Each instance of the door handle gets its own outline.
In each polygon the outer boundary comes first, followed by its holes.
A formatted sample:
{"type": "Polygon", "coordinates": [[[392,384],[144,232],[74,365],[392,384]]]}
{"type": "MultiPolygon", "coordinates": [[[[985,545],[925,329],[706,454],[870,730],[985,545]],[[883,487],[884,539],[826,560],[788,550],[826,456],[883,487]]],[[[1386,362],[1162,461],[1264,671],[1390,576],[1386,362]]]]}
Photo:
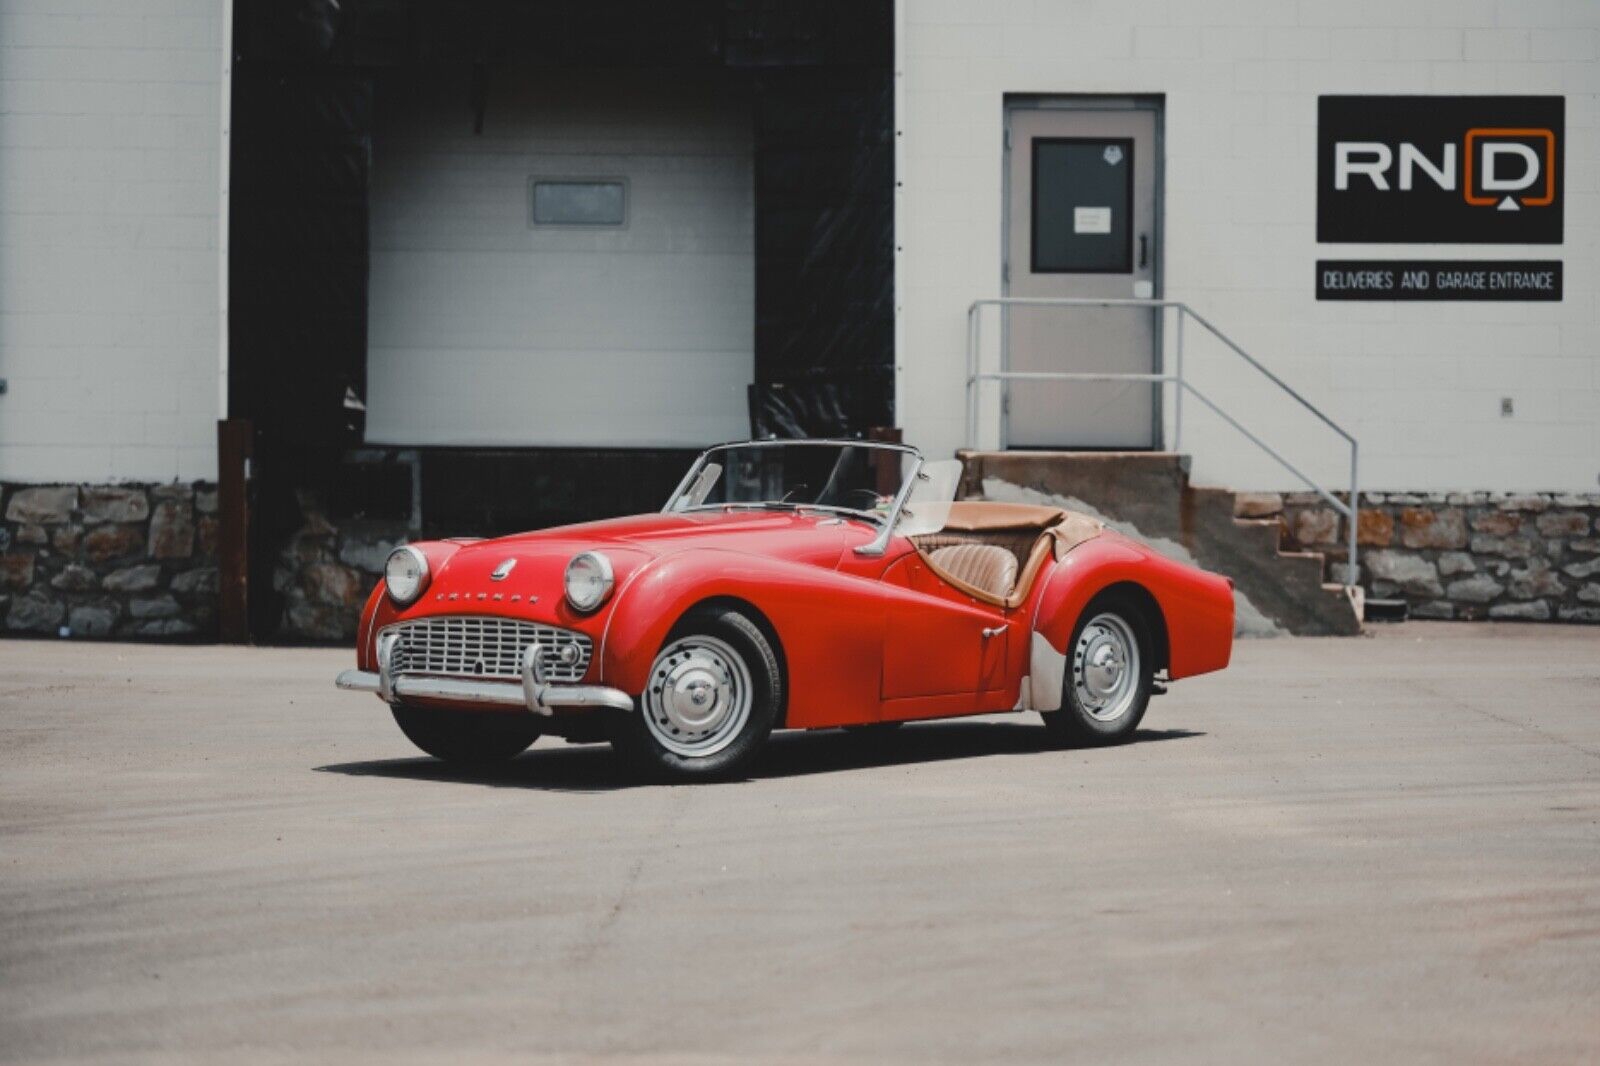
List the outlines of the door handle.
{"type": "Polygon", "coordinates": [[[981,632],[984,639],[989,639],[1005,632],[1005,626],[987,627],[983,628],[981,632]]]}
{"type": "Polygon", "coordinates": [[[1141,270],[1146,268],[1148,264],[1148,236],[1145,234],[1140,234],[1139,239],[1139,255],[1138,266],[1141,270]]]}

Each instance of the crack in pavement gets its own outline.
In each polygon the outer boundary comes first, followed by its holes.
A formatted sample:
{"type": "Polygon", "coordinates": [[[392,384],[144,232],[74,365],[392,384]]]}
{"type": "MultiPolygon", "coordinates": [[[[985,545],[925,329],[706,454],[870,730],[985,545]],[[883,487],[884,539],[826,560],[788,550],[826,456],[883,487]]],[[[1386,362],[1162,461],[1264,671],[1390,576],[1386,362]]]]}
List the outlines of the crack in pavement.
{"type": "MultiPolygon", "coordinates": [[[[573,966],[582,966],[592,961],[609,940],[612,931],[629,905],[651,852],[647,851],[637,856],[629,866],[614,897],[599,919],[575,947],[569,958],[573,966]]],[[[664,818],[655,835],[668,839],[687,808],[690,796],[695,790],[693,786],[680,786],[669,790],[668,802],[663,805],[664,818]]]]}
{"type": "Polygon", "coordinates": [[[1412,683],[1414,687],[1436,698],[1480,716],[1520,730],[1530,732],[1543,738],[1570,748],[1593,759],[1600,760],[1600,751],[1593,750],[1567,738],[1547,731],[1531,723],[1518,721],[1478,706],[1469,701],[1419,680],[1412,683]]]}

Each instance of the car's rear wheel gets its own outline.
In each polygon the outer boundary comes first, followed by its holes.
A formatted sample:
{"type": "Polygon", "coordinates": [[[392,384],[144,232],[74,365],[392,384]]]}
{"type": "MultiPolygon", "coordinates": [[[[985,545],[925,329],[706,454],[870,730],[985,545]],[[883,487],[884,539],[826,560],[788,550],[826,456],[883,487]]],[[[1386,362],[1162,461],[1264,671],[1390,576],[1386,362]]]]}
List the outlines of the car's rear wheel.
{"type": "Polygon", "coordinates": [[[720,778],[734,775],[749,767],[776,723],[781,705],[781,675],[776,654],[766,636],[746,615],[730,607],[711,606],[694,609],[672,630],[652,665],[649,677],[634,711],[617,717],[613,743],[620,754],[652,776],[676,779],[720,778]]]}
{"type": "Polygon", "coordinates": [[[1114,593],[1096,598],[1086,607],[1075,628],[1068,647],[1061,708],[1042,715],[1048,731],[1061,742],[1080,745],[1102,745],[1122,742],[1132,736],[1147,708],[1154,672],[1153,644],[1147,618],[1131,598],[1114,593]]]}
{"type": "Polygon", "coordinates": [[[531,746],[540,734],[539,724],[531,715],[518,712],[493,712],[445,710],[396,703],[392,708],[395,719],[403,733],[423,752],[450,763],[465,766],[486,766],[509,761],[531,746]]]}

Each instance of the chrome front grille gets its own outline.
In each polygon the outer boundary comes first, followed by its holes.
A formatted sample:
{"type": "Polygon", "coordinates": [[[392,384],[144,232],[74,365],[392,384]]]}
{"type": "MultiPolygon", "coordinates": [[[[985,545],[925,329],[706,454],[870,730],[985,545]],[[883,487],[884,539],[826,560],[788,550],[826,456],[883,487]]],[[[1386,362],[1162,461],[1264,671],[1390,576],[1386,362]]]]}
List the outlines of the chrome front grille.
{"type": "Polygon", "coordinates": [[[552,682],[577,682],[585,675],[592,653],[592,641],[585,635],[560,628],[504,618],[480,616],[446,616],[402,622],[385,630],[400,635],[393,653],[392,670],[395,675],[407,673],[480,679],[518,680],[522,650],[536,641],[544,645],[542,656],[545,680],[552,682]]]}

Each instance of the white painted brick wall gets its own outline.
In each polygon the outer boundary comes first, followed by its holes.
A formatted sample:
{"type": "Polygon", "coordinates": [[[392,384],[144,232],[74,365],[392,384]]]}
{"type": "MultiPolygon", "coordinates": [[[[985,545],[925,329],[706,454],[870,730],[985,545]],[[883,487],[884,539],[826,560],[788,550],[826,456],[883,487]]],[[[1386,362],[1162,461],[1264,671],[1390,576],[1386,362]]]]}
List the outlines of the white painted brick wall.
{"type": "Polygon", "coordinates": [[[217,208],[222,0],[0,0],[0,375],[9,380],[9,393],[0,397],[0,478],[21,481],[157,480],[215,478],[218,338],[217,208]]]}
{"type": "Polygon", "coordinates": [[[690,78],[560,73],[544,77],[501,71],[491,79],[483,134],[473,134],[465,70],[380,88],[373,168],[372,261],[369,289],[368,440],[383,443],[473,445],[693,446],[748,434],[747,387],[753,376],[754,284],[754,196],[752,122],[747,98],[690,78]],[[531,176],[626,178],[629,220],[624,229],[529,228],[528,182],[531,176]]]}
{"type": "MultiPolygon", "coordinates": [[[[1354,432],[1361,441],[1365,486],[1376,489],[1552,489],[1594,492],[1600,469],[1600,91],[1600,4],[1586,0],[1379,0],[1345,4],[1316,0],[1015,0],[904,0],[901,192],[897,220],[902,325],[897,408],[909,439],[935,454],[947,454],[963,442],[965,310],[972,299],[1001,292],[1003,99],[1006,93],[1166,94],[1165,296],[1189,302],[1354,432]],[[1565,243],[1560,246],[1317,245],[1315,241],[1316,96],[1347,92],[1560,94],[1566,96],[1565,243]],[[1318,258],[1559,258],[1565,262],[1565,302],[1489,304],[1319,303],[1313,299],[1314,261],[1318,258]],[[1514,398],[1516,417],[1500,418],[1500,397],[1514,398]]],[[[1325,482],[1345,478],[1347,459],[1333,437],[1255,379],[1225,349],[1195,341],[1187,359],[1196,384],[1325,482]]],[[[1299,487],[1270,460],[1191,402],[1183,441],[1200,480],[1242,487],[1299,487]]]]}

